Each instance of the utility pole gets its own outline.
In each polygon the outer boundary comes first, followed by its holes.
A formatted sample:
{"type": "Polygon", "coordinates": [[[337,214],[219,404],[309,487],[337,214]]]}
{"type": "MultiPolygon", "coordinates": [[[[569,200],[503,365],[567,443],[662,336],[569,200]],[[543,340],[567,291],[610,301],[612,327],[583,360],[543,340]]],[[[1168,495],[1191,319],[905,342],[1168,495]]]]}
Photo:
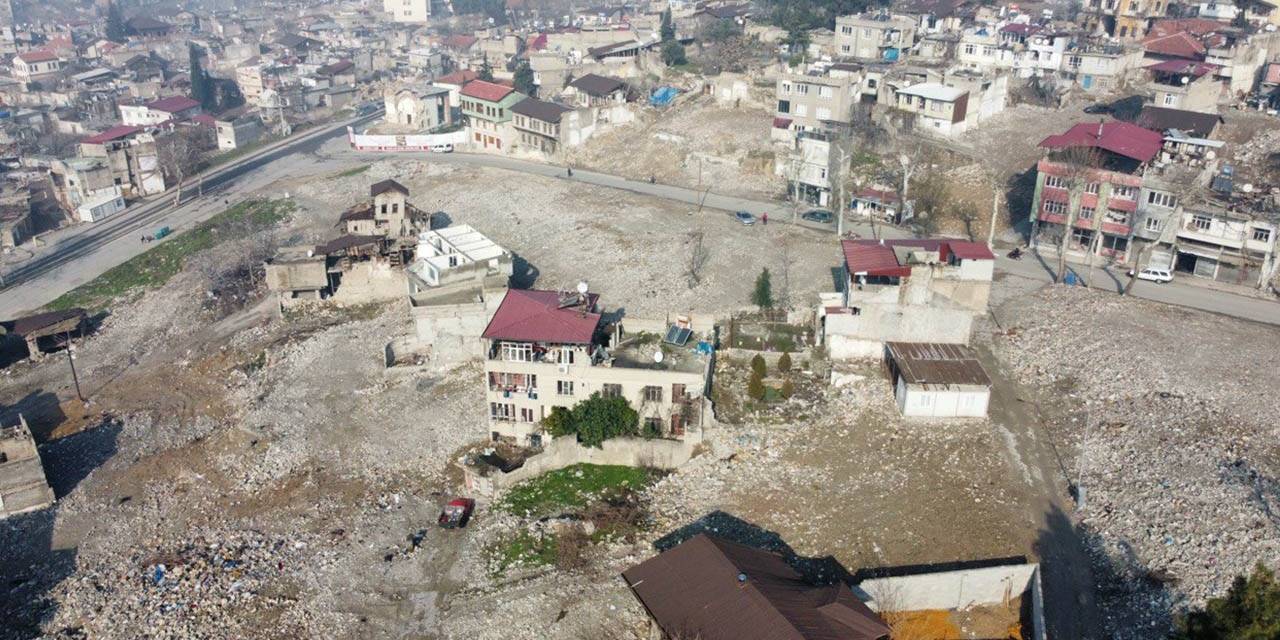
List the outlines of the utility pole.
{"type": "Polygon", "coordinates": [[[836,231],[838,238],[843,238],[843,224],[846,207],[846,194],[847,152],[843,146],[837,146],[837,150],[839,155],[837,176],[838,182],[838,197],[836,215],[836,231]]]}
{"type": "Polygon", "coordinates": [[[66,333],[67,345],[66,353],[68,357],[68,361],[73,379],[77,397],[82,403],[87,402],[82,393],[74,363],[74,356],[75,346],[71,341],[70,332],[66,333]]]}
{"type": "Polygon", "coordinates": [[[988,249],[994,251],[994,241],[995,229],[997,221],[999,204],[999,196],[998,181],[992,175],[992,186],[993,196],[992,209],[987,242],[988,249]]]}

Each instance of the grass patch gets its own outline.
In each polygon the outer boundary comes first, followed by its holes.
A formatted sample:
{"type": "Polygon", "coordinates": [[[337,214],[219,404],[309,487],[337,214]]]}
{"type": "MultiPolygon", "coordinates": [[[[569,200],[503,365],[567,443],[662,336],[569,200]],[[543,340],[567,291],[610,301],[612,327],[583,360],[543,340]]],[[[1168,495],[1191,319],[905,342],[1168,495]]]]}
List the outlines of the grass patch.
{"type": "Polygon", "coordinates": [[[571,509],[581,509],[594,500],[621,496],[632,491],[644,488],[656,480],[657,474],[651,470],[626,466],[579,464],[544,474],[534,479],[517,484],[502,499],[498,505],[498,509],[517,515],[543,515],[571,509]]]}
{"type": "Polygon", "coordinates": [[[105,272],[93,280],[61,296],[48,305],[49,309],[57,310],[78,307],[96,310],[104,307],[120,297],[142,290],[161,286],[180,271],[187,257],[214,246],[221,240],[233,235],[235,228],[248,218],[257,228],[273,225],[289,216],[294,206],[291,200],[251,200],[236,205],[197,225],[189,231],[179,232],[145,252],[105,272]]]}
{"type": "Polygon", "coordinates": [[[553,564],[557,557],[557,538],[553,535],[540,537],[527,531],[521,531],[513,537],[498,544],[491,548],[491,556],[494,560],[493,567],[496,574],[501,574],[512,568],[545,566],[553,564]]]}
{"type": "Polygon", "coordinates": [[[370,169],[371,165],[367,164],[341,171],[333,176],[336,178],[343,178],[350,177],[362,174],[370,169]]]}

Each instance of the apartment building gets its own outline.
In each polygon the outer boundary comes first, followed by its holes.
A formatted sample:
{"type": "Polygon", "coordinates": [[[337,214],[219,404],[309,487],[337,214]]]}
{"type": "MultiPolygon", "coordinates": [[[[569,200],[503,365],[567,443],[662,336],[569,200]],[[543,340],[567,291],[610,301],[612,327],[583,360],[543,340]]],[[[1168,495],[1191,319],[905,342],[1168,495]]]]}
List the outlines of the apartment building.
{"type": "Polygon", "coordinates": [[[706,391],[710,374],[710,358],[694,349],[695,340],[685,333],[686,342],[650,339],[647,334],[627,335],[626,321],[603,313],[596,294],[589,293],[584,283],[575,292],[509,289],[482,334],[485,345],[484,369],[489,429],[493,440],[508,439],[523,445],[540,446],[552,440],[540,423],[556,407],[568,409],[594,394],[624,398],[640,415],[641,428],[665,437],[681,439],[700,438],[706,407],[706,391]]]}
{"type": "Polygon", "coordinates": [[[1103,123],[1079,123],[1063,134],[1046,137],[1040,144],[1049,154],[1037,163],[1036,185],[1031,212],[1033,244],[1057,248],[1064,234],[1068,234],[1068,254],[1092,254],[1123,262],[1128,259],[1130,238],[1133,232],[1144,175],[1148,167],[1161,151],[1164,142],[1162,134],[1125,122],[1114,121],[1103,123]]]}
{"type": "Polygon", "coordinates": [[[813,69],[806,73],[786,73],[778,79],[776,87],[777,98],[775,127],[785,123],[784,128],[794,131],[811,131],[827,128],[829,122],[849,123],[851,108],[861,99],[861,72],[826,69],[813,69]]]}
{"type": "Polygon", "coordinates": [[[834,36],[835,56],[842,58],[853,58],[865,60],[894,62],[907,55],[915,42],[918,21],[911,16],[897,15],[882,12],[837,17],[834,36]]]}
{"type": "Polygon", "coordinates": [[[1250,287],[1264,287],[1269,275],[1274,273],[1277,244],[1277,223],[1280,219],[1275,212],[1267,213],[1247,205],[1238,206],[1224,199],[1187,206],[1181,212],[1176,230],[1176,255],[1172,267],[1178,272],[1226,283],[1250,287]]]}
{"type": "Polygon", "coordinates": [[[831,206],[834,199],[832,189],[832,168],[838,161],[833,158],[832,137],[835,133],[819,130],[817,131],[803,131],[796,134],[792,143],[791,153],[779,156],[775,165],[775,174],[787,178],[789,195],[799,194],[799,200],[823,207],[831,206]]]}
{"type": "Polygon", "coordinates": [[[142,127],[153,126],[172,121],[185,120],[201,113],[201,106],[198,101],[184,96],[172,96],[138,105],[119,104],[122,125],[131,126],[137,126],[142,127]]]}
{"type": "Polygon", "coordinates": [[[480,149],[500,151],[511,146],[513,134],[511,125],[512,115],[511,107],[526,98],[512,87],[481,80],[473,80],[465,85],[460,92],[461,109],[463,114],[467,118],[469,134],[473,143],[480,149]]]}
{"type": "Polygon", "coordinates": [[[383,11],[388,14],[395,23],[424,24],[428,22],[430,18],[431,0],[383,0],[383,11]]]}
{"type": "Polygon", "coordinates": [[[1039,77],[1058,73],[1062,66],[1065,53],[1071,41],[1070,34],[1051,31],[1018,23],[1005,25],[993,33],[989,27],[981,27],[969,30],[961,37],[956,53],[956,60],[962,65],[971,69],[988,71],[1005,69],[1020,78],[1039,77]]]}
{"type": "Polygon", "coordinates": [[[539,152],[548,155],[555,155],[562,148],[562,122],[567,114],[573,114],[573,109],[554,103],[531,98],[526,98],[511,107],[513,125],[515,132],[515,145],[522,148],[539,152]]]}
{"type": "Polygon", "coordinates": [[[1222,92],[1222,84],[1212,76],[1217,66],[1188,60],[1169,60],[1147,67],[1151,74],[1151,81],[1147,89],[1155,95],[1153,105],[1166,108],[1207,113],[1217,113],[1217,104],[1222,92]]]}
{"type": "Polygon", "coordinates": [[[1135,46],[1078,40],[1067,46],[1061,69],[1062,77],[1072,81],[1084,90],[1104,92],[1121,87],[1129,74],[1140,68],[1142,61],[1142,49],[1135,46]]]}
{"type": "Polygon", "coordinates": [[[1104,31],[1107,35],[1124,40],[1139,40],[1143,38],[1155,20],[1164,16],[1168,7],[1168,0],[1086,0],[1081,13],[1081,19],[1086,30],[1091,32],[1104,31]]]}

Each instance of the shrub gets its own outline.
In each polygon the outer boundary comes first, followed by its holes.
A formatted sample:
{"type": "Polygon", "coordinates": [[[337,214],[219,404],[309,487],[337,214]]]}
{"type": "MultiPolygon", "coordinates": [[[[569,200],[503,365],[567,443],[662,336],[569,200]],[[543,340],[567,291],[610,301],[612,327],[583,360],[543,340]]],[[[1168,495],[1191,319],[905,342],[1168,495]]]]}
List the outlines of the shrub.
{"type": "Polygon", "coordinates": [[[757,278],[755,284],[751,297],[751,302],[762,309],[772,308],[774,304],[774,300],[772,294],[770,273],[766,267],[757,278]]]}
{"type": "Polygon", "coordinates": [[[762,376],[753,373],[749,380],[747,388],[748,396],[757,401],[763,400],[765,396],[765,387],[763,381],[762,376]]]}
{"type": "Polygon", "coordinates": [[[1222,597],[1209,599],[1203,609],[1193,610],[1180,621],[1173,637],[1179,640],[1215,640],[1228,638],[1253,639],[1280,637],[1280,583],[1272,572],[1259,563],[1248,578],[1237,576],[1227,594],[1222,597]]]}
{"type": "Polygon", "coordinates": [[[783,398],[790,399],[793,395],[795,390],[794,385],[791,380],[787,380],[783,382],[781,387],[780,392],[783,398]]]}
{"type": "Polygon", "coordinates": [[[575,406],[570,413],[574,430],[577,434],[578,441],[585,445],[599,448],[604,441],[618,436],[633,436],[638,434],[639,417],[637,412],[631,408],[627,400],[621,397],[603,397],[597,392],[575,406]]]}
{"type": "Polygon", "coordinates": [[[572,415],[570,411],[563,407],[556,406],[552,408],[551,412],[542,419],[541,423],[546,432],[553,437],[560,437],[577,433],[572,420],[572,415]]]}
{"type": "Polygon", "coordinates": [[[767,365],[765,360],[762,355],[758,354],[751,359],[751,368],[754,375],[763,378],[767,373],[767,365]]]}
{"type": "Polygon", "coordinates": [[[792,361],[790,355],[787,353],[783,353],[777,364],[777,370],[782,373],[786,373],[790,371],[792,367],[792,361]]]}

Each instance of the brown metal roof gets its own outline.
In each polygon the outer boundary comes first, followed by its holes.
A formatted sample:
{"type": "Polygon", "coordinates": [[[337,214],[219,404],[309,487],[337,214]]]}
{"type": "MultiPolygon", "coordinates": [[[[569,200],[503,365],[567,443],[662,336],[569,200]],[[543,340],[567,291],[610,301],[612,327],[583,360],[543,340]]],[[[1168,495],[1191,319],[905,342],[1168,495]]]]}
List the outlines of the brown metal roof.
{"type": "Polygon", "coordinates": [[[76,307],[70,309],[45,312],[19,318],[2,324],[4,328],[8,331],[19,336],[27,336],[61,323],[67,320],[78,318],[81,322],[88,316],[83,308],[76,307]]]}
{"type": "Polygon", "coordinates": [[[990,386],[991,382],[973,350],[962,344],[888,342],[886,348],[899,373],[907,384],[942,384],[990,386]]]}
{"type": "Polygon", "coordinates": [[[803,580],[779,555],[701,534],[622,573],[625,580],[656,622],[668,635],[711,640],[876,640],[888,637],[889,627],[844,585],[813,586],[803,580]]]}
{"type": "Polygon", "coordinates": [[[406,195],[410,193],[407,187],[392,179],[388,179],[373,184],[370,189],[370,196],[373,197],[387,191],[395,190],[406,195]]]}
{"type": "Polygon", "coordinates": [[[559,123],[563,114],[573,110],[567,107],[553,103],[532,98],[527,98],[511,107],[511,111],[544,122],[559,123]]]}

